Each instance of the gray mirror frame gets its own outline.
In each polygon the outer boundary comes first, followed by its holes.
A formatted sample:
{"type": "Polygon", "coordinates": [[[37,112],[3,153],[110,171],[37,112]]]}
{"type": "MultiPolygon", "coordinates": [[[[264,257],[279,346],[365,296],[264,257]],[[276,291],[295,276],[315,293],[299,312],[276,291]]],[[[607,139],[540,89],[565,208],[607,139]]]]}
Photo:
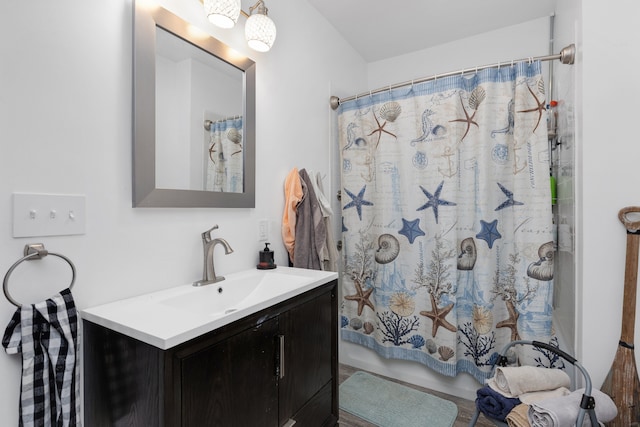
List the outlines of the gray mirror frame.
{"type": "Polygon", "coordinates": [[[166,10],[159,7],[142,6],[136,2],[134,6],[133,53],[133,159],[132,166],[133,188],[133,207],[196,207],[255,208],[255,61],[241,55],[211,36],[201,39],[196,39],[188,32],[189,24],[166,10]],[[156,25],[172,33],[243,71],[244,71],[244,112],[243,116],[244,168],[244,193],[229,193],[205,191],[156,188],[155,103],[155,67],[156,25]]]}

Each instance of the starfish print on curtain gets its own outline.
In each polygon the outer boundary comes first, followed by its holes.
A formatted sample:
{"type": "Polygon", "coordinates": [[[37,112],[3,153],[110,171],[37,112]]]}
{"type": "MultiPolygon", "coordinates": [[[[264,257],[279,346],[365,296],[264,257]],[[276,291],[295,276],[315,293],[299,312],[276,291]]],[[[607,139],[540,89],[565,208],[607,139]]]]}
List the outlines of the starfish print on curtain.
{"type": "Polygon", "coordinates": [[[441,326],[448,330],[452,332],[456,332],[457,328],[446,320],[447,315],[453,308],[455,304],[451,303],[444,307],[440,308],[438,307],[433,295],[430,295],[430,298],[432,306],[431,310],[427,311],[420,311],[420,314],[431,319],[432,321],[432,329],[431,336],[435,338],[438,328],[441,326]]]}
{"type": "Polygon", "coordinates": [[[357,195],[354,194],[345,188],[345,192],[352,198],[352,201],[346,204],[343,208],[343,210],[350,208],[355,207],[359,218],[362,219],[362,205],[369,206],[373,206],[373,203],[364,199],[364,195],[366,188],[365,184],[357,195]]]}
{"type": "Polygon", "coordinates": [[[358,306],[357,309],[358,315],[361,315],[363,310],[366,305],[373,310],[375,310],[374,306],[369,299],[374,288],[370,288],[366,290],[363,290],[361,285],[357,282],[355,282],[356,290],[356,294],[352,295],[348,295],[344,296],[344,299],[352,301],[356,301],[358,306]]]}
{"type": "Polygon", "coordinates": [[[420,228],[419,225],[420,218],[410,221],[402,217],[403,227],[398,233],[404,235],[412,245],[414,241],[417,237],[426,235],[420,228]]]}
{"type": "Polygon", "coordinates": [[[470,116],[468,112],[463,103],[462,97],[460,97],[460,101],[463,111],[466,117],[462,119],[455,119],[449,121],[451,122],[461,122],[466,124],[466,129],[460,141],[463,141],[469,132],[470,128],[472,124],[479,128],[478,123],[474,119],[478,108],[482,102],[485,98],[486,94],[484,89],[480,86],[474,90],[471,94],[469,101],[469,105],[472,110],[474,110],[473,114],[470,116]]]}
{"type": "MultiPolygon", "coordinates": [[[[542,118],[543,113],[546,113],[546,102],[544,98],[540,101],[536,95],[527,84],[527,88],[529,92],[533,97],[535,101],[536,105],[535,107],[523,110],[517,111],[520,113],[537,112],[538,115],[535,127],[533,129],[534,134],[538,127],[542,118]]],[[[540,93],[544,95],[544,85],[540,85],[541,80],[539,80],[538,88],[540,93]]]]}
{"type": "Polygon", "coordinates": [[[501,184],[498,182],[497,184],[502,191],[507,197],[507,199],[496,208],[495,211],[498,211],[507,207],[509,207],[519,205],[523,205],[524,203],[514,200],[514,196],[513,192],[509,190],[501,184]]]}
{"type": "Polygon", "coordinates": [[[381,126],[380,122],[375,114],[376,113],[373,113],[375,121],[376,121],[378,127],[369,134],[367,135],[370,136],[374,134],[374,133],[378,133],[378,137],[375,148],[376,147],[377,148],[380,142],[381,137],[383,132],[389,135],[394,137],[397,141],[397,136],[394,134],[385,129],[386,124],[387,126],[387,121],[385,121],[381,126]]]}
{"type": "Polygon", "coordinates": [[[491,222],[487,222],[481,219],[480,222],[482,229],[476,236],[476,238],[485,240],[487,243],[490,250],[493,246],[494,242],[503,236],[498,232],[497,226],[498,220],[495,220],[491,222]]]}
{"type": "Polygon", "coordinates": [[[496,324],[496,328],[506,328],[510,329],[511,333],[511,341],[519,340],[520,338],[518,330],[518,322],[519,314],[515,308],[514,304],[510,301],[506,301],[506,305],[509,315],[507,319],[501,321],[496,324]]]}
{"type": "Polygon", "coordinates": [[[452,202],[441,199],[440,196],[444,182],[443,180],[438,186],[435,192],[432,194],[420,185],[420,188],[424,194],[429,199],[428,202],[418,208],[417,211],[420,211],[425,209],[432,208],[435,218],[436,225],[438,222],[438,206],[455,206],[456,204],[452,202]]]}

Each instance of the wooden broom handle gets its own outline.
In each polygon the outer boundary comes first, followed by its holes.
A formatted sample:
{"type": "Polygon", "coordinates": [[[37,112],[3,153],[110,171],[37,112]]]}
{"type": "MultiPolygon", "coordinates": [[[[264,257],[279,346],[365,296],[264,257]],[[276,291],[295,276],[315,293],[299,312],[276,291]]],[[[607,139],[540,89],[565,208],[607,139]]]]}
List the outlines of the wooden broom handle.
{"type": "Polygon", "coordinates": [[[631,207],[626,207],[620,210],[618,216],[620,220],[625,227],[627,231],[632,233],[640,231],[640,215],[636,215],[638,220],[633,221],[626,215],[634,213],[640,214],[640,206],[629,206],[631,207]]]}
{"type": "Polygon", "coordinates": [[[636,297],[638,270],[638,260],[640,241],[640,221],[632,221],[627,215],[632,213],[636,213],[640,214],[640,207],[631,206],[621,209],[618,216],[627,231],[626,257],[625,266],[624,293],[622,320],[622,329],[620,342],[633,347],[635,319],[636,297]]]}

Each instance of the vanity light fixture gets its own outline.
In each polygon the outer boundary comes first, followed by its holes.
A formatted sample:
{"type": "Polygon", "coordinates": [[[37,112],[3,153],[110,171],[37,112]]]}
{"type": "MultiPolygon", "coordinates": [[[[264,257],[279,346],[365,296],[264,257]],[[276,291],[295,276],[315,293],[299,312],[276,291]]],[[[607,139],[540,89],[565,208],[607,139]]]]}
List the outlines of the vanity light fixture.
{"type": "Polygon", "coordinates": [[[245,27],[245,38],[250,48],[260,52],[267,52],[272,47],[276,37],[276,28],[274,23],[267,15],[268,11],[263,0],[259,0],[249,9],[249,13],[244,12],[241,8],[241,4],[240,0],[202,0],[205,12],[210,22],[219,27],[224,28],[231,28],[236,24],[240,14],[244,15],[247,19],[245,27]]]}
{"type": "Polygon", "coordinates": [[[232,27],[237,23],[241,10],[241,0],[204,0],[203,4],[205,12],[210,22],[219,27],[227,29],[232,27]]]}

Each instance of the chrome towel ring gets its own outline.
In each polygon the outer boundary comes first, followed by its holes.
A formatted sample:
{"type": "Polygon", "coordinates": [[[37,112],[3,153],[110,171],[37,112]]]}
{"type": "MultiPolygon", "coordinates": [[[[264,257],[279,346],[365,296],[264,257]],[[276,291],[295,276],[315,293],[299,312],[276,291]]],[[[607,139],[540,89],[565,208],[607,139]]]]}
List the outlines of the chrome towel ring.
{"type": "Polygon", "coordinates": [[[74,284],[76,276],[76,270],[72,261],[65,256],[57,253],[50,252],[45,249],[43,244],[38,243],[36,244],[29,244],[24,246],[24,257],[15,262],[8,270],[4,277],[3,284],[3,291],[6,298],[14,305],[20,308],[21,304],[12,298],[8,290],[8,282],[10,276],[17,266],[24,261],[40,259],[48,255],[52,255],[61,258],[67,262],[71,268],[72,272],[72,278],[71,283],[68,288],[71,289],[74,284]]]}

